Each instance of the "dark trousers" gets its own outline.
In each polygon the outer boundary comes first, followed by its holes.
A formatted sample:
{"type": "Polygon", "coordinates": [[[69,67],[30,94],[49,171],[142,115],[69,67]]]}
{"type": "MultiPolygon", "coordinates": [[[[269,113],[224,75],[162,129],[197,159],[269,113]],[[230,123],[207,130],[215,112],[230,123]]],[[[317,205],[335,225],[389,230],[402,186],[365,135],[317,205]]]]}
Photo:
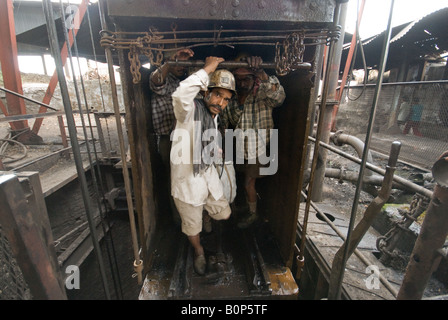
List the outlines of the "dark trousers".
{"type": "Polygon", "coordinates": [[[171,195],[171,186],[170,163],[170,159],[171,143],[169,135],[158,135],[158,152],[161,158],[164,169],[164,179],[166,179],[166,185],[168,186],[167,191],[169,198],[171,211],[173,219],[176,224],[180,224],[180,216],[175,205],[173,198],[171,195]]]}

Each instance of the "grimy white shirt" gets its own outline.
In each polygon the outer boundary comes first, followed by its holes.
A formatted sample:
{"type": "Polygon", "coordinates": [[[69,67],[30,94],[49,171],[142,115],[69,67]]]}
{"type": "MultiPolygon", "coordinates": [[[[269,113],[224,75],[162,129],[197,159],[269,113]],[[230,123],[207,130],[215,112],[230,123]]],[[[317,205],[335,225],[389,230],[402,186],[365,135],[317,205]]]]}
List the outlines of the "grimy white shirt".
{"type": "Polygon", "coordinates": [[[194,127],[194,116],[195,106],[194,99],[201,90],[206,92],[209,81],[209,77],[207,73],[204,69],[200,69],[181,82],[172,96],[174,112],[176,119],[176,126],[171,136],[172,143],[171,154],[171,193],[173,197],[194,206],[199,206],[205,204],[210,193],[215,200],[219,200],[223,195],[223,189],[216,168],[212,165],[208,167],[205,171],[194,176],[193,171],[193,141],[195,132],[194,127]]]}

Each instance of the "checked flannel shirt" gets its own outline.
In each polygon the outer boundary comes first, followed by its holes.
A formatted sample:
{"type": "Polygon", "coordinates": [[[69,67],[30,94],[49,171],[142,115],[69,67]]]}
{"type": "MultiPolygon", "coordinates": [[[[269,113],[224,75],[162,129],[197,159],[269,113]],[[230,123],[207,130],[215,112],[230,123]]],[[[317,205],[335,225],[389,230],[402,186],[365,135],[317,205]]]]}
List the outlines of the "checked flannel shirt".
{"type": "MultiPolygon", "coordinates": [[[[280,84],[278,78],[274,76],[270,76],[268,80],[260,82],[259,86],[255,87],[253,92],[248,95],[243,105],[240,106],[237,99],[232,99],[228,106],[223,111],[222,116],[223,126],[226,128],[240,129],[244,132],[249,129],[257,130],[260,129],[266,129],[266,145],[268,145],[270,138],[270,130],[274,128],[274,123],[272,115],[273,108],[280,106],[286,97],[284,89],[280,84]]],[[[244,144],[244,159],[253,159],[258,155],[257,135],[247,135],[244,144]],[[251,148],[249,152],[249,146],[256,146],[255,150],[251,148]]]]}
{"type": "Polygon", "coordinates": [[[176,121],[173,109],[172,100],[172,93],[175,91],[179,84],[180,80],[176,77],[170,73],[169,73],[165,80],[165,83],[160,86],[156,86],[151,80],[150,83],[150,89],[154,92],[151,100],[152,112],[153,124],[154,130],[157,135],[170,135],[175,126],[175,121],[176,121]]]}

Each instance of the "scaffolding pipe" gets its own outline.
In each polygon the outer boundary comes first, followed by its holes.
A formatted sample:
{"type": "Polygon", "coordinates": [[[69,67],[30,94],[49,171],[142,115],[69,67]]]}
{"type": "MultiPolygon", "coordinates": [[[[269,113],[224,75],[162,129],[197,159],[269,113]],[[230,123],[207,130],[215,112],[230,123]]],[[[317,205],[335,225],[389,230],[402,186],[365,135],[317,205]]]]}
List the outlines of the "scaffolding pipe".
{"type": "MultiPolygon", "coordinates": [[[[432,191],[425,188],[403,178],[398,176],[394,175],[394,181],[405,187],[408,190],[413,191],[422,195],[426,197],[431,198],[433,193],[432,191]]],[[[362,160],[340,150],[326,143],[320,142],[319,144],[323,147],[328,149],[356,163],[361,164],[362,160]]],[[[384,176],[385,174],[385,170],[374,165],[368,162],[365,163],[367,168],[371,170],[384,176]]],[[[316,143],[316,139],[310,136],[309,140],[316,143]]]]}
{"type": "MultiPolygon", "coordinates": [[[[354,171],[348,171],[343,169],[335,168],[326,168],[325,173],[325,177],[338,179],[339,180],[344,180],[352,182],[357,182],[359,175],[359,173],[354,171]]],[[[363,182],[366,184],[377,186],[381,186],[383,182],[383,175],[375,174],[371,176],[364,177],[363,182]]],[[[412,193],[412,190],[394,181],[391,188],[398,189],[402,189],[412,193]]]]}
{"type": "MultiPolygon", "coordinates": [[[[365,147],[365,145],[363,141],[356,137],[351,135],[345,134],[341,131],[338,131],[334,133],[330,133],[330,138],[333,143],[337,146],[341,146],[345,144],[348,144],[354,148],[360,158],[361,158],[365,147]]],[[[369,149],[367,156],[367,162],[374,164],[373,163],[373,158],[369,149]]],[[[372,171],[368,170],[367,172],[366,170],[366,175],[370,176],[374,173],[372,171]]]]}
{"type": "MultiPolygon", "coordinates": [[[[319,143],[321,135],[325,113],[325,108],[321,108],[319,116],[316,138],[317,143],[315,144],[313,157],[310,175],[310,182],[308,186],[308,194],[312,193],[314,182],[314,177],[318,161],[319,143]]],[[[329,52],[328,59],[329,63],[327,63],[326,68],[323,91],[322,90],[321,106],[325,106],[326,104],[329,88],[328,84],[329,80],[330,66],[334,56],[335,52],[335,45],[334,40],[329,43],[329,52]]],[[[298,255],[298,260],[304,263],[304,254],[309,214],[311,197],[307,197],[304,217],[302,233],[300,245],[298,255]]],[[[335,6],[333,22],[335,28],[337,28],[337,24],[339,20],[340,6],[339,1],[335,6]]],[[[301,270],[297,270],[297,278],[300,279],[301,270]]]]}
{"type": "MultiPolygon", "coordinates": [[[[319,112],[323,113],[322,130],[320,140],[328,143],[330,139],[330,135],[333,115],[332,113],[334,104],[337,94],[336,88],[337,90],[339,75],[340,64],[342,53],[342,48],[344,40],[345,27],[345,23],[347,11],[347,3],[338,2],[339,10],[337,20],[341,28],[341,35],[337,42],[334,43],[334,52],[332,56],[332,59],[327,61],[326,78],[328,74],[328,95],[329,99],[325,101],[321,100],[319,112]]],[[[322,201],[322,189],[325,173],[327,154],[327,150],[321,148],[320,155],[323,165],[317,167],[314,180],[316,180],[316,188],[312,191],[311,196],[314,201],[322,201]]]]}
{"type": "MultiPolygon", "coordinates": [[[[166,63],[171,66],[192,67],[204,67],[204,61],[198,60],[188,60],[186,61],[167,61],[166,63]]],[[[231,61],[224,61],[220,63],[220,68],[233,69],[231,68],[247,67],[249,63],[242,61],[243,62],[231,61]]],[[[292,69],[296,70],[301,69],[310,69],[312,64],[307,62],[303,62],[292,65],[292,69]]],[[[277,69],[277,64],[273,62],[263,62],[260,66],[260,68],[265,69],[277,69]]]]}
{"type": "Polygon", "coordinates": [[[21,98],[30,102],[32,102],[41,106],[55,111],[59,111],[59,110],[48,105],[27,97],[23,95],[13,91],[7,89],[2,87],[0,87],[0,91],[1,90],[5,92],[21,98]]]}
{"type": "Polygon", "coordinates": [[[374,121],[383,79],[389,49],[391,34],[391,25],[393,13],[394,1],[396,0],[391,0],[391,5],[389,15],[388,23],[384,40],[379,70],[379,73],[374,97],[366,136],[366,140],[361,164],[359,178],[357,182],[355,194],[347,235],[347,239],[342,262],[342,266],[337,281],[335,285],[336,287],[329,298],[330,299],[340,299],[341,288],[344,275],[345,266],[347,261],[348,249],[348,244],[351,240],[352,232],[356,216],[359,199],[366,163],[374,121]]]}
{"type": "MultiPolygon", "coordinates": [[[[130,222],[132,240],[133,244],[134,258],[134,269],[137,275],[138,284],[142,284],[143,280],[142,270],[143,272],[143,262],[140,258],[135,219],[131,188],[131,184],[127,165],[126,152],[124,141],[124,138],[119,107],[117,89],[115,77],[115,71],[113,67],[113,56],[110,48],[106,46],[105,50],[106,58],[108,66],[110,83],[115,117],[118,134],[120,149],[120,153],[122,165],[122,171],[125,184],[126,197],[130,222]]],[[[104,0],[99,0],[99,8],[101,24],[103,30],[107,31],[108,29],[107,23],[105,17],[105,5],[104,0]]]]}
{"type": "Polygon", "coordinates": [[[78,177],[80,183],[83,201],[85,206],[86,214],[89,224],[90,232],[94,249],[96,254],[106,298],[110,300],[109,288],[106,276],[104,264],[94,222],[91,201],[81,155],[79,143],[77,137],[76,125],[74,120],[68,89],[59,51],[59,44],[51,0],[43,0],[43,9],[45,14],[50,45],[53,57],[55,61],[56,69],[58,76],[64,108],[66,116],[70,139],[71,143],[78,177]]]}
{"type": "Polygon", "coordinates": [[[370,204],[364,213],[362,218],[353,231],[353,235],[338,250],[333,260],[329,284],[329,296],[334,296],[333,290],[337,289],[338,274],[342,272],[343,256],[341,255],[346,253],[347,251],[346,258],[348,260],[372,224],[375,219],[381,211],[382,208],[389,198],[391,192],[394,172],[401,146],[399,142],[395,141],[391,147],[390,155],[386,171],[381,189],[378,194],[378,195],[370,204]]]}

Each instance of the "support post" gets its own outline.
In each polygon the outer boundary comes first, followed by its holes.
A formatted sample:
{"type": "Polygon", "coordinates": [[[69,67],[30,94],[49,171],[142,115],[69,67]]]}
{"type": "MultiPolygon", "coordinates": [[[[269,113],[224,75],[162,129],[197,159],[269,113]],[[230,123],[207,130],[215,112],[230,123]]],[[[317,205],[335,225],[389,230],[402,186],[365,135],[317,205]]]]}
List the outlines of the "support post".
{"type": "MultiPolygon", "coordinates": [[[[6,0],[4,1],[0,1],[0,34],[1,46],[0,55],[1,67],[3,76],[4,86],[10,90],[23,95],[22,83],[17,58],[18,54],[16,37],[14,20],[13,5],[12,0],[6,0]]],[[[13,95],[7,94],[6,96],[8,115],[17,115],[26,114],[26,109],[24,101],[18,97],[13,95]]],[[[11,123],[11,129],[15,131],[24,130],[28,128],[28,122],[24,120],[19,122],[11,123]]]]}
{"type": "MultiPolygon", "coordinates": [[[[332,59],[327,59],[327,64],[328,80],[328,100],[335,101],[337,94],[337,88],[339,76],[340,63],[342,52],[342,48],[344,40],[345,24],[347,9],[347,3],[343,2],[339,4],[340,8],[338,19],[336,22],[341,28],[341,34],[334,46],[334,51],[332,59]]],[[[327,100],[321,99],[320,109],[320,113],[319,117],[323,117],[320,140],[325,143],[329,143],[333,114],[333,104],[327,103],[327,100]]],[[[312,200],[317,202],[321,201],[322,195],[322,189],[325,173],[327,154],[327,150],[321,149],[319,152],[319,156],[323,164],[323,165],[316,168],[315,177],[315,187],[312,191],[311,196],[312,200]]]]}
{"type": "MultiPolygon", "coordinates": [[[[50,80],[47,90],[43,99],[43,104],[49,104],[53,96],[55,90],[58,83],[58,75],[57,70],[55,70],[50,80]]],[[[87,9],[90,0],[83,0],[80,5],[74,17],[74,21],[82,21],[87,9]]],[[[58,117],[58,123],[60,128],[63,147],[68,147],[67,135],[65,130],[64,123],[62,116],[58,117]]],[[[68,48],[65,42],[60,53],[61,61],[64,66],[68,56],[68,48]]],[[[32,131],[37,134],[39,131],[43,121],[43,118],[37,118],[33,125],[32,131]]],[[[74,41],[73,33],[69,33],[69,42],[71,46],[74,41]]],[[[39,113],[43,113],[47,111],[47,109],[42,107],[39,109],[39,113]]],[[[74,33],[75,37],[79,30],[80,29],[75,29],[74,33]]]]}
{"type": "Polygon", "coordinates": [[[347,234],[347,238],[341,265],[340,272],[334,286],[336,289],[331,292],[328,299],[340,299],[342,283],[344,276],[344,272],[347,261],[348,253],[348,245],[351,241],[352,233],[358,206],[359,198],[365,171],[366,165],[373,125],[378,104],[378,100],[381,90],[385,68],[389,50],[391,34],[391,25],[393,13],[394,3],[395,0],[391,0],[391,4],[386,32],[386,36],[384,40],[379,70],[379,76],[376,85],[375,94],[371,110],[367,131],[365,145],[359,173],[358,182],[357,180],[355,195],[353,202],[347,234]]]}
{"type": "Polygon", "coordinates": [[[51,50],[54,57],[64,108],[66,115],[70,138],[77,172],[80,185],[87,218],[95,254],[97,258],[106,298],[110,301],[110,293],[102,254],[98,239],[97,232],[94,221],[93,210],[90,197],[85,173],[81,156],[79,142],[77,136],[76,127],[74,117],[65,76],[63,70],[61,58],[59,55],[59,44],[51,0],[45,0],[42,2],[47,24],[47,29],[49,36],[51,50]]]}

